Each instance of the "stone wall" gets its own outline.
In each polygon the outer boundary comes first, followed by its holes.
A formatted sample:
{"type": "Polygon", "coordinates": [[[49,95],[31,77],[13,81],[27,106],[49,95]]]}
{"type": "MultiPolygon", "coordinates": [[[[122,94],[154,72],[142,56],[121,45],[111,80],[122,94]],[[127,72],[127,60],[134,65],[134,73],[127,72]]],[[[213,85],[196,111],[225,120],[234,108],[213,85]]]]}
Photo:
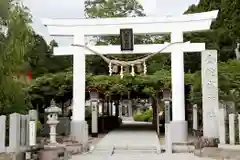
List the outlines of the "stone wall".
{"type": "MultiPolygon", "coordinates": [[[[10,116],[2,115],[0,117],[0,126],[1,130],[0,135],[0,160],[21,160],[25,159],[25,154],[26,150],[33,139],[30,139],[29,127],[30,121],[34,121],[35,125],[37,121],[37,111],[35,110],[30,110],[28,115],[22,115],[18,113],[14,113],[9,115],[10,116]]],[[[32,135],[36,138],[36,134],[30,134],[32,135]]],[[[32,128],[34,131],[35,126],[34,128],[32,128]]]]}

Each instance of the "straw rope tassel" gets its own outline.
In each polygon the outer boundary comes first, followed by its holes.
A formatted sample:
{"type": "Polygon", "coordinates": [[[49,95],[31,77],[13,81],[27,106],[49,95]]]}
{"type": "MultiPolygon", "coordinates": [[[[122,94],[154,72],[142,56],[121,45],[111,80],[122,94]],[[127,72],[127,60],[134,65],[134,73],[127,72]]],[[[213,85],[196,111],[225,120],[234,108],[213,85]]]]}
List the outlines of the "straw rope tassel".
{"type": "Polygon", "coordinates": [[[135,76],[134,65],[135,64],[131,64],[131,75],[134,76],[135,76]]]}
{"type": "Polygon", "coordinates": [[[124,75],[123,72],[123,66],[121,66],[120,76],[122,79],[124,75]]]}
{"type": "Polygon", "coordinates": [[[147,67],[146,62],[143,63],[144,69],[144,75],[146,75],[147,71],[147,67]]]}
{"type": "Polygon", "coordinates": [[[112,76],[112,71],[113,73],[112,67],[112,63],[110,61],[108,68],[109,66],[109,75],[112,76]]]}

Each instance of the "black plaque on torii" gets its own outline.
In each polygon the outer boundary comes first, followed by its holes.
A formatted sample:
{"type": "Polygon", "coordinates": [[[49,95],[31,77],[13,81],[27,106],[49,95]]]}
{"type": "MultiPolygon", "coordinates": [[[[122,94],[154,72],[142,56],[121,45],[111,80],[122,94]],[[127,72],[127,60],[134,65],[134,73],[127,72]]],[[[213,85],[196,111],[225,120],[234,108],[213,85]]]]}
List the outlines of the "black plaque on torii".
{"type": "Polygon", "coordinates": [[[129,28],[125,28],[127,29],[120,29],[120,37],[121,47],[121,51],[133,51],[134,49],[134,40],[133,29],[129,28]]]}

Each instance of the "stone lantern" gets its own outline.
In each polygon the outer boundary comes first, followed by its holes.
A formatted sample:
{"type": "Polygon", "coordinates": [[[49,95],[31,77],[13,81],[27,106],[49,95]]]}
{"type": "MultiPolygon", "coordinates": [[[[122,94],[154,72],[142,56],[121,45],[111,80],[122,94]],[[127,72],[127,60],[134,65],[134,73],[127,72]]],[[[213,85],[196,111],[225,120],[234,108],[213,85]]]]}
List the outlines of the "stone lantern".
{"type": "Polygon", "coordinates": [[[45,111],[48,115],[47,117],[48,119],[47,124],[49,124],[50,130],[50,144],[57,144],[56,137],[56,127],[59,122],[58,119],[58,114],[62,113],[61,112],[61,108],[57,107],[55,101],[53,100],[52,99],[50,107],[46,108],[45,111]]]}

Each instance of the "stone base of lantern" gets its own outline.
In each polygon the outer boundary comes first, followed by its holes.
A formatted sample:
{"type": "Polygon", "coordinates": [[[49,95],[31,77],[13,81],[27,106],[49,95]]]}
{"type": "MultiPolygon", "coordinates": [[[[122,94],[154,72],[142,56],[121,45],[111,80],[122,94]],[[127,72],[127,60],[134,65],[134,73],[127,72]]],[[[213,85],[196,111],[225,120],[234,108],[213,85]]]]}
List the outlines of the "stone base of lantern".
{"type": "Polygon", "coordinates": [[[52,145],[48,145],[44,146],[44,149],[40,151],[39,152],[39,156],[38,154],[39,160],[46,160],[61,159],[68,159],[68,155],[64,145],[56,144],[55,143],[55,147],[52,143],[52,145]]]}
{"type": "Polygon", "coordinates": [[[81,143],[83,146],[83,150],[88,150],[88,125],[86,121],[80,121],[72,120],[71,123],[71,139],[74,141],[81,143]]]}
{"type": "Polygon", "coordinates": [[[188,138],[188,125],[187,121],[172,121],[170,122],[171,126],[171,130],[172,142],[174,144],[183,144],[187,142],[188,138]]]}

